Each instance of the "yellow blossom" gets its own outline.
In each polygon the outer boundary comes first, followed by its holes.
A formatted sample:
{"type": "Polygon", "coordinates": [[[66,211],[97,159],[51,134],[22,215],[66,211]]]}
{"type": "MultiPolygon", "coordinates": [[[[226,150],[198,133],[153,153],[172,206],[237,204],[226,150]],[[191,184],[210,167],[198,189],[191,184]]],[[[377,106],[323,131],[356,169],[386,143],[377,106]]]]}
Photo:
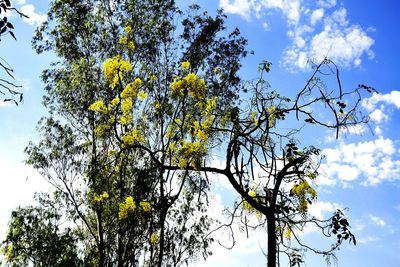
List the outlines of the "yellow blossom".
{"type": "Polygon", "coordinates": [[[116,57],[108,58],[104,63],[103,68],[105,77],[110,84],[111,89],[112,88],[116,88],[115,87],[120,81],[124,72],[127,72],[132,70],[132,66],[129,61],[122,60],[120,56],[114,56],[116,57]]]}
{"type": "Polygon", "coordinates": [[[104,200],[108,199],[109,197],[108,193],[106,192],[101,193],[103,194],[97,195],[95,192],[93,198],[95,202],[102,202],[104,200]]]}
{"type": "Polygon", "coordinates": [[[126,26],[125,25],[124,30],[126,33],[130,33],[132,31],[132,27],[128,25],[129,26],[126,26]]]}
{"type": "Polygon", "coordinates": [[[135,88],[134,83],[128,83],[125,87],[123,91],[121,92],[121,96],[122,98],[126,98],[131,97],[136,98],[137,93],[136,86],[135,88]]]}
{"type": "Polygon", "coordinates": [[[184,82],[184,81],[177,78],[176,77],[171,85],[172,92],[172,96],[183,96],[184,82]]]}
{"type": "Polygon", "coordinates": [[[285,234],[284,235],[286,239],[290,240],[291,238],[291,231],[290,227],[287,227],[285,231],[285,234]]]}
{"type": "Polygon", "coordinates": [[[208,116],[210,116],[215,109],[216,109],[217,105],[218,97],[213,97],[208,99],[207,98],[205,110],[205,114],[208,116]]]}
{"type": "Polygon", "coordinates": [[[308,208],[308,202],[310,196],[310,200],[315,200],[317,196],[317,193],[314,188],[311,187],[307,181],[303,180],[298,184],[295,184],[291,190],[291,194],[295,195],[299,202],[299,210],[302,212],[306,212],[308,208]]]}
{"type": "Polygon", "coordinates": [[[127,113],[132,111],[133,103],[132,99],[128,98],[122,100],[121,109],[123,113],[127,113]]]}
{"type": "Polygon", "coordinates": [[[130,51],[134,51],[135,49],[135,45],[133,41],[129,41],[128,44],[128,48],[130,51]]]}
{"type": "Polygon", "coordinates": [[[128,145],[141,144],[145,142],[145,138],[144,137],[139,130],[135,129],[134,129],[127,133],[122,137],[123,144],[128,145]]]}
{"type": "MultiPolygon", "coordinates": [[[[251,211],[253,208],[250,203],[243,199],[243,206],[245,210],[251,211]]],[[[249,191],[248,195],[256,201],[257,201],[257,195],[255,191],[249,191]]]]}
{"type": "Polygon", "coordinates": [[[189,61],[185,61],[183,62],[182,62],[181,66],[182,70],[188,70],[189,66],[190,66],[190,62],[189,61]]]}
{"type": "Polygon", "coordinates": [[[120,99],[117,97],[113,99],[110,104],[110,108],[112,109],[116,107],[120,102],[120,99]]]}
{"type": "Polygon", "coordinates": [[[162,108],[162,104],[158,102],[155,104],[155,109],[157,110],[161,110],[162,108]]]}
{"type": "Polygon", "coordinates": [[[123,125],[127,125],[131,122],[133,118],[132,114],[123,114],[120,119],[120,123],[123,125]]]}
{"type": "Polygon", "coordinates": [[[128,41],[128,38],[125,36],[121,36],[119,40],[119,43],[123,45],[127,45],[128,41]]]}
{"type": "Polygon", "coordinates": [[[89,110],[100,112],[104,114],[105,114],[109,111],[108,110],[103,101],[102,100],[98,100],[100,101],[97,101],[90,105],[89,110]]]}
{"type": "Polygon", "coordinates": [[[208,147],[204,142],[189,142],[183,141],[183,142],[179,150],[179,155],[180,157],[179,162],[179,166],[182,170],[183,169],[187,167],[189,163],[196,169],[200,169],[201,165],[201,160],[207,155],[208,147]]]}
{"type": "Polygon", "coordinates": [[[277,110],[276,106],[270,106],[272,107],[268,108],[267,113],[268,111],[268,117],[269,127],[271,128],[275,126],[276,118],[276,108],[277,110]]]}
{"type": "Polygon", "coordinates": [[[111,128],[110,129],[110,125],[104,124],[100,124],[96,125],[96,126],[94,130],[95,135],[99,137],[103,137],[108,133],[111,128]]]}
{"type": "Polygon", "coordinates": [[[145,212],[149,212],[151,209],[151,204],[147,201],[141,201],[139,204],[143,211],[145,212]]]}
{"type": "Polygon", "coordinates": [[[199,100],[200,99],[204,99],[207,91],[207,88],[204,80],[199,78],[196,74],[192,73],[190,73],[183,79],[186,83],[187,90],[188,90],[190,95],[195,99],[199,100]]]}
{"type": "Polygon", "coordinates": [[[157,243],[159,238],[158,234],[156,233],[152,233],[150,239],[150,243],[153,245],[157,243]]]}
{"type": "Polygon", "coordinates": [[[172,84],[171,83],[172,95],[175,96],[183,96],[184,90],[186,89],[189,93],[191,97],[197,100],[199,100],[204,99],[207,92],[207,88],[204,80],[199,78],[196,74],[190,72],[187,76],[182,79],[176,78],[174,80],[172,84]]]}
{"type": "Polygon", "coordinates": [[[122,220],[127,218],[130,213],[133,213],[136,208],[136,204],[132,196],[130,196],[125,199],[125,203],[121,203],[119,207],[119,219],[122,220]]]}
{"type": "Polygon", "coordinates": [[[138,94],[139,99],[143,101],[147,98],[147,93],[142,90],[142,92],[141,90],[138,94]]]}

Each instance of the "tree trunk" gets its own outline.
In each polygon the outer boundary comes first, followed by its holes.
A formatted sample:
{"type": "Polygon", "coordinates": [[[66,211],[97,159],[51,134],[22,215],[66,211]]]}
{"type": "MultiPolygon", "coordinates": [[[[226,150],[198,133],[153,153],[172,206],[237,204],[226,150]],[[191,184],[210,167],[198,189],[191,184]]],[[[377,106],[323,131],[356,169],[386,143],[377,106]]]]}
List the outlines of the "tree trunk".
{"type": "Polygon", "coordinates": [[[272,211],[267,214],[267,231],[268,235],[267,260],[267,267],[276,267],[277,257],[277,249],[276,228],[276,220],[275,215],[272,211]]]}
{"type": "Polygon", "coordinates": [[[105,262],[104,245],[103,226],[102,221],[102,216],[101,211],[97,210],[98,229],[99,241],[99,267],[103,267],[105,266],[105,262]]]}

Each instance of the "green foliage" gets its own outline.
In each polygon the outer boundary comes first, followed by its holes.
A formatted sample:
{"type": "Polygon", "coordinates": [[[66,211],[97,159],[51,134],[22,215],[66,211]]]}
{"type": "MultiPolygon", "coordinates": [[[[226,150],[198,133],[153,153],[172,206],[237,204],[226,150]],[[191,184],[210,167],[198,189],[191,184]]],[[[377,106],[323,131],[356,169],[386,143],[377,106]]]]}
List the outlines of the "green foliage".
{"type": "Polygon", "coordinates": [[[36,266],[83,266],[81,261],[78,256],[78,251],[76,245],[76,238],[73,230],[62,225],[62,217],[58,212],[56,206],[48,206],[46,202],[39,207],[30,207],[19,208],[12,212],[7,235],[2,244],[2,251],[5,257],[5,261],[11,263],[11,266],[27,266],[30,262],[36,266]]]}

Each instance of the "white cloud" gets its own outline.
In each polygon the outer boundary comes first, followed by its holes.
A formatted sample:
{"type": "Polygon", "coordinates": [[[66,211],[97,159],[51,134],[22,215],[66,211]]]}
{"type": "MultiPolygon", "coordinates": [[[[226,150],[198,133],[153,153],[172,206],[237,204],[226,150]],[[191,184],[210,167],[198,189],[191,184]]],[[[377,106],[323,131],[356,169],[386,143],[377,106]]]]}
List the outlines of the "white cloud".
{"type": "Polygon", "coordinates": [[[288,26],[287,34],[290,39],[291,43],[284,51],[281,64],[290,70],[304,70],[309,68],[308,60],[319,62],[327,57],[334,61],[337,65],[348,67],[355,67],[361,65],[363,56],[366,55],[372,59],[374,55],[371,49],[374,41],[360,25],[350,23],[347,15],[347,11],[343,6],[328,14],[326,9],[332,8],[336,6],[336,0],[328,0],[316,2],[297,0],[220,0],[220,6],[228,13],[238,14],[248,20],[253,16],[256,18],[261,18],[265,11],[278,10],[284,15],[288,26]],[[311,9],[307,7],[314,5],[311,9]]]}
{"type": "Polygon", "coordinates": [[[28,16],[30,18],[24,18],[23,20],[29,24],[32,25],[37,25],[43,22],[47,19],[47,15],[45,14],[40,14],[35,11],[35,6],[31,4],[26,4],[28,5],[23,5],[20,9],[22,13],[28,16]]]}
{"type": "Polygon", "coordinates": [[[247,0],[232,0],[234,1],[228,0],[220,0],[219,4],[221,8],[223,8],[225,12],[230,13],[237,14],[245,18],[245,19],[249,19],[250,16],[250,12],[252,8],[252,2],[251,2],[247,0]]]}
{"type": "Polygon", "coordinates": [[[382,136],[383,132],[382,127],[381,127],[383,123],[388,122],[393,111],[393,107],[400,110],[400,91],[395,90],[385,94],[374,93],[371,97],[363,99],[362,105],[369,113],[369,118],[375,125],[374,131],[378,136],[382,136]]]}
{"type": "Polygon", "coordinates": [[[300,0],[219,0],[219,6],[224,9],[228,13],[237,14],[245,18],[245,19],[249,19],[252,14],[255,14],[256,17],[260,17],[260,15],[263,10],[276,9],[281,11],[284,15],[287,20],[289,24],[296,24],[299,22],[301,14],[300,5],[300,0]]]}
{"type": "Polygon", "coordinates": [[[378,226],[383,227],[387,224],[386,223],[383,219],[376,216],[370,215],[370,220],[375,224],[378,226]]]}
{"type": "MultiPolygon", "coordinates": [[[[361,135],[362,134],[366,132],[367,128],[364,124],[357,124],[355,125],[351,125],[341,130],[343,134],[361,135]]],[[[334,135],[336,138],[336,133],[334,135]]]]}
{"type": "Polygon", "coordinates": [[[318,219],[321,220],[327,217],[327,215],[332,215],[336,209],[340,208],[340,205],[336,203],[326,202],[322,201],[318,201],[318,202],[312,204],[308,206],[308,211],[311,216],[313,216],[318,219]]]}
{"type": "Polygon", "coordinates": [[[389,93],[385,94],[382,94],[374,93],[371,97],[363,99],[362,104],[363,107],[370,111],[374,110],[377,106],[379,104],[393,105],[397,108],[399,109],[400,107],[400,91],[398,91],[394,90],[389,93]]]}
{"type": "Polygon", "coordinates": [[[395,144],[392,140],[380,137],[375,140],[348,144],[342,144],[335,148],[324,149],[322,153],[326,156],[325,162],[321,166],[320,171],[321,175],[317,181],[318,185],[335,185],[338,179],[343,185],[356,180],[360,180],[361,176],[366,178],[360,182],[364,185],[376,185],[386,181],[400,180],[400,160],[397,156],[395,144]]]}
{"type": "Polygon", "coordinates": [[[324,15],[324,10],[323,8],[319,8],[319,9],[314,10],[311,15],[310,20],[311,25],[314,25],[321,20],[324,15]]]}
{"type": "Polygon", "coordinates": [[[363,244],[379,241],[380,239],[380,238],[373,236],[367,236],[365,237],[359,238],[357,239],[357,243],[363,244]]]}
{"type": "Polygon", "coordinates": [[[319,0],[318,3],[319,6],[326,8],[330,8],[335,6],[336,4],[336,0],[319,0]]]}
{"type": "Polygon", "coordinates": [[[379,124],[385,121],[388,121],[389,117],[385,114],[383,110],[379,109],[377,109],[372,112],[371,112],[369,116],[371,120],[372,121],[379,124]]]}

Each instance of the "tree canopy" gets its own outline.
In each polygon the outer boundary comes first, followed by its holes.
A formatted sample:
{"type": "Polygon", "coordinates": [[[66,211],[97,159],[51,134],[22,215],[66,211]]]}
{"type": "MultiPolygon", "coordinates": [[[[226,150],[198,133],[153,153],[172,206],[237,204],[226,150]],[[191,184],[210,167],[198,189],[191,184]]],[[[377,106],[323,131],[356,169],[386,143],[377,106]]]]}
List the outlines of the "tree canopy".
{"type": "Polygon", "coordinates": [[[312,146],[300,149],[296,135],[304,125],[333,129],[339,137],[340,129],[367,121],[358,111],[362,91],[372,88],[362,85],[351,91],[341,90],[339,73],[335,64],[327,59],[315,66],[310,78],[294,98],[290,99],[272,90],[265,78],[272,64],[264,60],[259,66],[259,78],[248,82],[238,76],[242,58],[247,56],[246,42],[237,28],[227,35],[222,10],[211,16],[195,4],[182,12],[173,1],[133,0],[99,1],[56,0],[51,3],[47,21],[37,30],[32,44],[38,53],[54,51],[58,58],[51,69],[43,71],[46,93],[43,102],[50,114],[39,122],[42,140],[27,147],[28,163],[38,170],[55,188],[55,196],[41,196],[38,207],[21,208],[13,212],[7,237],[3,244],[5,259],[12,267],[30,262],[48,267],[48,256],[52,254],[54,265],[71,264],[78,266],[179,266],[212,254],[210,246],[214,240],[211,234],[216,228],[231,227],[229,223],[221,226],[208,215],[211,175],[223,175],[238,194],[239,201],[231,208],[231,222],[238,220],[246,227],[265,227],[267,234],[269,267],[276,267],[280,253],[287,254],[292,266],[300,265],[302,249],[306,248],[329,257],[344,240],[355,241],[343,212],[339,210],[325,220],[320,220],[308,214],[308,206],[318,198],[312,182],[318,178],[319,150],[312,146]],[[315,248],[303,243],[297,234],[308,224],[316,225],[326,237],[334,236],[334,244],[326,250],[315,248]],[[337,78],[339,90],[327,89],[320,75],[329,72],[337,78]],[[312,112],[322,106],[331,113],[328,119],[312,112]],[[278,126],[287,119],[299,123],[289,129],[278,126]],[[212,156],[214,152],[225,158],[223,164],[216,165],[212,156]],[[239,218],[252,217],[249,221],[239,218]],[[22,239],[30,243],[28,248],[22,239]]]}

